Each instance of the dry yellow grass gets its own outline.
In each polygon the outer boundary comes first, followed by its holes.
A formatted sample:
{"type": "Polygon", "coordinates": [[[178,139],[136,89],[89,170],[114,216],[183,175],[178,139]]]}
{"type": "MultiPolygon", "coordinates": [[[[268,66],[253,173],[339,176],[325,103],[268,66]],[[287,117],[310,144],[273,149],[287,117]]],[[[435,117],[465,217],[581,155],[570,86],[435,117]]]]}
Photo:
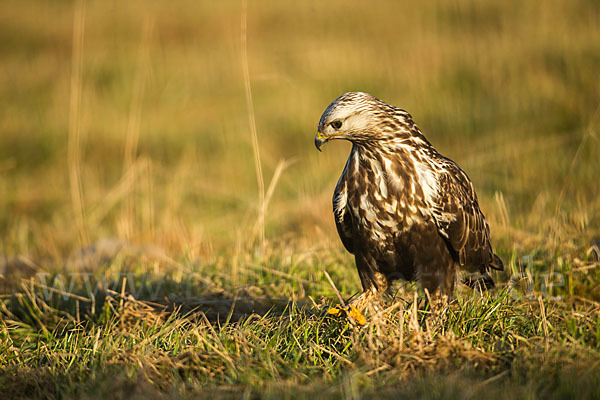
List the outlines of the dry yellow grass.
{"type": "MultiPolygon", "coordinates": [[[[62,394],[102,396],[104,383],[114,380],[126,397],[128,384],[145,393],[181,394],[209,384],[223,396],[259,395],[263,385],[274,398],[289,389],[298,396],[354,397],[376,393],[381,396],[426,395],[439,375],[424,376],[404,391],[388,382],[414,380],[415,371],[437,371],[442,377],[436,392],[459,398],[501,392],[502,385],[511,382],[516,396],[575,393],[572,382],[550,385],[562,362],[575,377],[580,366],[572,358],[591,354],[581,365],[592,371],[577,383],[597,376],[599,276],[600,168],[598,163],[600,114],[600,6],[593,0],[530,2],[469,0],[420,3],[381,1],[247,2],[247,32],[243,41],[243,1],[98,1],[51,2],[6,0],[0,3],[0,267],[2,292],[0,345],[5,351],[0,368],[12,371],[0,383],[14,392],[44,396],[40,388],[55,387],[48,397],[62,394]],[[447,309],[448,319],[416,321],[418,310],[395,309],[368,329],[356,332],[338,321],[323,321],[310,304],[336,298],[322,271],[327,270],[344,297],[360,289],[351,258],[341,250],[330,210],[331,193],[350,148],[336,142],[319,154],[311,141],[321,112],[339,93],[361,89],[408,110],[434,146],[465,168],[474,182],[496,246],[507,265],[500,292],[482,300],[473,299],[447,309]],[[196,314],[182,316],[196,306],[213,320],[230,314],[234,321],[256,310],[261,317],[216,331],[196,314]],[[160,321],[166,330],[157,335],[152,321],[160,321]],[[544,374],[538,387],[533,383],[536,371],[544,374]],[[447,375],[453,364],[464,373],[447,375]],[[290,300],[296,307],[279,316],[290,300]],[[174,306],[182,306],[181,314],[171,314],[174,306]],[[93,297],[88,291],[103,281],[93,297]],[[466,392],[450,390],[473,386],[466,392]],[[39,337],[41,347],[30,346],[39,337]]],[[[404,296],[411,298],[415,289],[409,285],[404,296]]]]}

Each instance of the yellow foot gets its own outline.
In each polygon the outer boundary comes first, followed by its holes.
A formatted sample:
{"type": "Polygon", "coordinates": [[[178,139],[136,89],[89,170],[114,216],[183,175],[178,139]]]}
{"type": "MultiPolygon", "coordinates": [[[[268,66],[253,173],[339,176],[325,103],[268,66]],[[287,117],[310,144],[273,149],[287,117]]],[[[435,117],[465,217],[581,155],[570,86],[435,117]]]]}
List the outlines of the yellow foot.
{"type": "Polygon", "coordinates": [[[363,326],[366,324],[366,319],[359,310],[355,307],[351,305],[344,306],[338,305],[328,309],[327,312],[328,315],[339,316],[343,316],[347,318],[358,325],[363,326]]]}

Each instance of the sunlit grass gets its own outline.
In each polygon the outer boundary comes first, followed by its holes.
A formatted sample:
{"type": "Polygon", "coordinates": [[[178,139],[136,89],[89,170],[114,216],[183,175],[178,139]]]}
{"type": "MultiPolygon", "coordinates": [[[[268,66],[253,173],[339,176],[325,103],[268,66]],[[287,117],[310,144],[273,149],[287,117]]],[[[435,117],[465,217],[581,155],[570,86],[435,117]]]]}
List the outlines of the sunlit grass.
{"type": "Polygon", "coordinates": [[[439,397],[593,397],[598,391],[600,197],[599,170],[600,80],[600,10],[595,1],[548,1],[542,5],[480,0],[429,3],[320,1],[265,4],[249,1],[247,19],[248,80],[244,76],[241,1],[121,2],[100,1],[52,2],[1,1],[0,5],[0,384],[9,395],[27,397],[181,396],[215,392],[224,397],[439,397]],[[320,114],[335,97],[348,90],[364,90],[409,111],[436,148],[459,163],[472,179],[507,271],[496,276],[500,288],[481,297],[460,290],[456,303],[434,310],[413,307],[414,285],[399,285],[364,329],[322,317],[322,306],[338,300],[323,271],[327,272],[345,299],[361,290],[352,258],[340,247],[331,212],[331,194],[350,147],[334,142],[318,154],[312,140],[320,114]],[[265,247],[259,246],[260,208],[246,88],[250,82],[265,190],[273,189],[265,213],[265,247]],[[83,16],[79,78],[73,62],[74,17],[78,6],[83,16]]]}

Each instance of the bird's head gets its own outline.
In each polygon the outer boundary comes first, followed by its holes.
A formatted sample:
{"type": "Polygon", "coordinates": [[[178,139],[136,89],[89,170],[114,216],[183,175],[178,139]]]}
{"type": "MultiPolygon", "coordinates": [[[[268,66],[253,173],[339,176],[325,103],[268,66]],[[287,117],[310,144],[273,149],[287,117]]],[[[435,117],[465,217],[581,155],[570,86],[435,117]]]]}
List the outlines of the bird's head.
{"type": "Polygon", "coordinates": [[[325,142],[335,139],[344,139],[355,143],[366,142],[372,142],[394,136],[405,122],[403,114],[411,118],[406,112],[395,107],[391,106],[369,94],[361,92],[349,92],[340,96],[329,105],[322,115],[318,127],[318,132],[315,137],[315,144],[318,150],[325,142]]]}

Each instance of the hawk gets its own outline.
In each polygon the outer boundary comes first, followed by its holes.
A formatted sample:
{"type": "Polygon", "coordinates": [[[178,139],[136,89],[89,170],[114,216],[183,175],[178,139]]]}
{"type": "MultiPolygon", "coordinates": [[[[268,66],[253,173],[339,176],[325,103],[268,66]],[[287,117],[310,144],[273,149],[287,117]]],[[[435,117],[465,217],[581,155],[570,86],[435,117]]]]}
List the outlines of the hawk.
{"type": "Polygon", "coordinates": [[[488,224],[479,206],[474,188],[466,173],[454,162],[438,153],[417,127],[409,113],[404,110],[388,104],[369,94],[360,92],[350,92],[342,95],[329,105],[321,117],[315,139],[317,149],[330,140],[341,139],[352,142],[352,150],[333,194],[333,211],[338,233],[345,248],[354,255],[363,291],[350,305],[359,310],[397,279],[417,281],[431,293],[451,296],[454,290],[457,273],[463,271],[477,274],[479,279],[465,279],[465,283],[472,287],[489,288],[495,285],[489,273],[490,269],[503,270],[503,262],[493,251],[488,224]]]}

